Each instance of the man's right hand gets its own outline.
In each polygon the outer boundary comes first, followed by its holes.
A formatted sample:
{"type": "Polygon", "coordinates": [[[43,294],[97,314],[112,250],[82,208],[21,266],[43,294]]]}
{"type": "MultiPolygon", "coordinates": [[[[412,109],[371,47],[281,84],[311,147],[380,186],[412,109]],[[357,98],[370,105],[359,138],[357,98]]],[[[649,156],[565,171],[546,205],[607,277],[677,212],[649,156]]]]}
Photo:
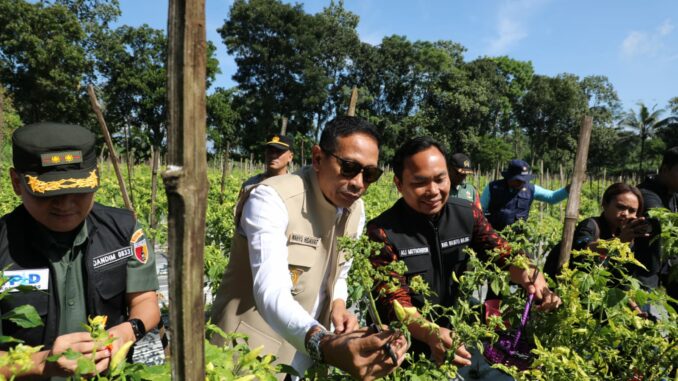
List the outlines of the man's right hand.
{"type": "Polygon", "coordinates": [[[336,367],[345,371],[357,379],[368,381],[387,375],[401,364],[407,351],[409,344],[404,336],[399,332],[389,331],[384,326],[384,331],[376,334],[368,328],[362,328],[349,333],[329,336],[322,340],[320,344],[325,363],[336,367]],[[391,347],[398,360],[395,364],[383,347],[388,343],[391,347]]]}
{"type": "MultiPolygon", "coordinates": [[[[439,365],[445,362],[448,350],[453,346],[452,338],[453,332],[446,328],[441,327],[437,330],[431,331],[426,335],[426,341],[431,351],[432,360],[439,365]]],[[[464,345],[462,345],[455,349],[453,363],[458,366],[466,366],[471,365],[471,354],[466,349],[464,345]]]]}
{"type": "MultiPolygon", "coordinates": [[[[52,348],[47,354],[45,358],[56,355],[61,355],[69,349],[81,353],[85,356],[93,357],[96,368],[96,373],[100,373],[104,371],[108,368],[111,354],[106,347],[100,348],[93,354],[96,344],[89,332],[77,332],[59,336],[55,341],[52,348]]],[[[69,376],[74,374],[77,367],[77,360],[70,360],[64,356],[60,356],[55,362],[45,362],[45,368],[43,374],[51,376],[69,376]]]]}

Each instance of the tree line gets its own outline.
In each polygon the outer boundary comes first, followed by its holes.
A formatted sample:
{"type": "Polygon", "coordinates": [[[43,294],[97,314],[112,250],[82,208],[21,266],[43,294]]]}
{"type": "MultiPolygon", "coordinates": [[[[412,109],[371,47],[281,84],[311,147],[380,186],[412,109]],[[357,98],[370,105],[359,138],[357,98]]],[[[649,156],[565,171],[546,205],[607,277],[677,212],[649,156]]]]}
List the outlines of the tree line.
{"type": "MultiPolygon", "coordinates": [[[[465,46],[455,41],[411,41],[405,36],[385,36],[377,46],[361,41],[357,32],[359,17],[334,0],[318,14],[308,14],[301,4],[287,4],[277,0],[235,0],[218,32],[237,65],[233,88],[211,88],[219,69],[214,43],[208,42],[207,101],[209,153],[217,157],[262,155],[261,145],[266,135],[279,131],[283,116],[287,118],[287,131],[295,140],[298,161],[305,158],[328,120],[347,111],[352,86],[359,88],[357,114],[375,124],[383,136],[382,160],[389,160],[398,146],[410,136],[428,133],[442,142],[451,151],[465,151],[480,167],[489,168],[515,157],[544,162],[545,168],[556,170],[560,164],[573,162],[581,117],[587,113],[594,118],[589,160],[589,171],[614,173],[654,169],[664,149],[678,144],[678,96],[665,105],[638,104],[632,109],[624,110],[612,83],[602,74],[581,78],[567,72],[552,77],[535,73],[532,63],[503,56],[465,60],[465,46]]],[[[121,13],[117,0],[0,0],[0,100],[2,130],[5,136],[21,124],[49,120],[78,123],[97,131],[86,93],[87,84],[94,83],[104,106],[104,115],[118,147],[130,163],[150,160],[153,151],[163,154],[166,148],[167,113],[166,80],[167,39],[165,31],[149,27],[113,26],[121,13]]]]}

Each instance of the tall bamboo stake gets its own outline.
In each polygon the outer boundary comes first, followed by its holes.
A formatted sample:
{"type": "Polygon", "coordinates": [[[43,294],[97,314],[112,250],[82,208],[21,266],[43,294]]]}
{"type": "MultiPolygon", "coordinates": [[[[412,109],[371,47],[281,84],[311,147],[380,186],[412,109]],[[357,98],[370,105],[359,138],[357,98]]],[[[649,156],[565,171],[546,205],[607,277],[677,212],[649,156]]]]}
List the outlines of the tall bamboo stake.
{"type": "Polygon", "coordinates": [[[353,86],[351,95],[350,102],[347,114],[349,116],[355,116],[356,107],[357,103],[358,95],[358,91],[356,86],[353,86]]]}
{"type": "Polygon", "coordinates": [[[130,200],[125,183],[120,170],[116,153],[113,146],[111,137],[99,105],[95,90],[92,84],[90,84],[87,89],[93,111],[94,111],[99,125],[109,151],[109,155],[115,171],[118,183],[126,208],[133,212],[135,211],[130,200]]]}
{"type": "Polygon", "coordinates": [[[582,185],[586,175],[586,167],[592,124],[592,118],[589,116],[585,116],[582,121],[578,142],[572,181],[569,192],[561,249],[559,257],[559,268],[569,261],[572,242],[577,221],[582,185]]]}
{"type": "Polygon", "coordinates": [[[282,119],[282,123],[281,128],[280,135],[283,136],[286,134],[288,119],[287,117],[283,117],[282,119]]]}
{"type": "Polygon", "coordinates": [[[169,0],[168,42],[168,54],[168,169],[163,175],[168,201],[168,250],[170,262],[169,275],[170,289],[171,355],[172,380],[205,380],[204,357],[204,301],[202,293],[203,279],[206,204],[208,183],[206,173],[206,125],[205,88],[207,47],[205,29],[205,0],[169,0]]]}

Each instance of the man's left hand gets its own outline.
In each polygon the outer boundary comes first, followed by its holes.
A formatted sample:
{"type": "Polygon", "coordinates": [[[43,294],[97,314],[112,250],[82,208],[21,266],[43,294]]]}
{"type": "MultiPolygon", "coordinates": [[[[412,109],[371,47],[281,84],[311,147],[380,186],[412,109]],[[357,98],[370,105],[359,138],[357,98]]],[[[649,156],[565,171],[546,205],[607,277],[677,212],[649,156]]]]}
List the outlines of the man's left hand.
{"type": "Polygon", "coordinates": [[[121,346],[130,340],[135,341],[135,336],[131,324],[127,322],[122,323],[110,328],[108,331],[111,336],[115,339],[112,344],[111,356],[118,352],[121,346]]]}
{"type": "Polygon", "coordinates": [[[334,333],[339,334],[352,332],[359,328],[359,324],[356,316],[347,310],[345,305],[345,301],[339,299],[335,299],[332,304],[331,315],[331,321],[335,328],[334,333]]]}
{"type": "Polygon", "coordinates": [[[512,266],[509,269],[510,277],[512,281],[522,286],[529,294],[535,294],[535,298],[541,301],[541,303],[537,308],[537,310],[546,311],[550,311],[559,307],[562,303],[560,297],[555,293],[550,290],[546,281],[541,272],[537,276],[533,281],[535,268],[531,267],[527,269],[522,269],[518,267],[512,266]]]}

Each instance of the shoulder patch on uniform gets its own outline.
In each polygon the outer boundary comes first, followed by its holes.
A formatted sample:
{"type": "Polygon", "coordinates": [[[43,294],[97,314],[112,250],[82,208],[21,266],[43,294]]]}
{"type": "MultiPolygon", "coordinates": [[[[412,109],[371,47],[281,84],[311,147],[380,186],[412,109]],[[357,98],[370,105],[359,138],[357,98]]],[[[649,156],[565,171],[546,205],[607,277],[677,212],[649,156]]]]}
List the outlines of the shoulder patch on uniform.
{"type": "Polygon", "coordinates": [[[138,261],[143,264],[147,263],[149,257],[147,244],[145,239],[143,239],[138,242],[133,243],[133,246],[134,256],[137,260],[138,261]]]}
{"type": "Polygon", "coordinates": [[[130,243],[135,243],[144,235],[143,230],[143,229],[139,228],[141,229],[137,229],[133,234],[130,240],[130,243]]]}
{"type": "Polygon", "coordinates": [[[289,243],[299,244],[308,246],[316,248],[320,243],[321,239],[317,237],[307,236],[301,234],[295,233],[291,233],[289,237],[289,243]]]}

